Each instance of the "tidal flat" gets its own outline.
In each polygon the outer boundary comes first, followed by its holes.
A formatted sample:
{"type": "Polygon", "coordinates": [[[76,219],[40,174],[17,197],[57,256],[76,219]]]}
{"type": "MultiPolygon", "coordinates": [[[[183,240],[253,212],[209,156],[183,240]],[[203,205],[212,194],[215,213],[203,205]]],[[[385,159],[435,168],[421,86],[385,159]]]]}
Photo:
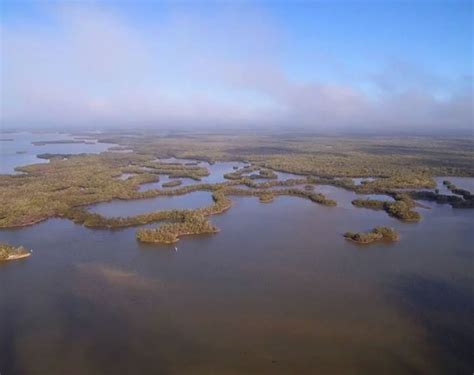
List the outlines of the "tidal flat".
{"type": "MultiPolygon", "coordinates": [[[[440,140],[427,140],[423,156],[405,172],[396,166],[406,157],[406,148],[397,162],[392,154],[380,156],[375,140],[352,140],[359,151],[338,149],[340,141],[325,155],[308,150],[319,148],[315,139],[310,143],[260,139],[260,143],[278,143],[281,147],[263,148],[272,154],[250,154],[253,141],[220,143],[184,138],[143,138],[104,133],[93,135],[105,145],[117,144],[134,150],[126,153],[110,152],[94,155],[51,156],[46,163],[21,168],[22,174],[0,176],[0,197],[4,203],[0,209],[0,242],[35,250],[33,256],[18,262],[0,262],[0,319],[0,371],[7,373],[152,373],[177,374],[240,373],[273,374],[326,372],[347,373],[460,373],[472,371],[473,363],[469,347],[474,346],[474,293],[473,210],[403,196],[422,217],[419,222],[405,222],[382,211],[360,208],[351,203],[357,199],[398,202],[400,191],[433,190],[456,172],[464,178],[452,183],[465,190],[473,180],[468,146],[463,156],[457,151],[437,165],[435,161],[440,140]],[[137,241],[137,231],[157,228],[175,222],[183,224],[197,209],[219,233],[183,236],[174,244],[157,244],[137,241]],[[91,219],[86,211],[92,208],[107,218],[173,211],[175,215],[127,227],[86,227],[80,219],[91,219]],[[399,242],[375,242],[364,248],[344,239],[346,231],[367,232],[378,226],[394,228],[400,235],[399,242]],[[177,187],[141,189],[164,176],[190,182],[177,187]],[[273,169],[278,179],[252,179],[245,177],[260,169],[273,169]],[[247,167],[254,170],[235,181],[223,176],[247,167]],[[307,198],[316,193],[338,204],[329,206],[307,198]],[[342,164],[335,151],[358,155],[342,164]],[[308,155],[287,153],[297,144],[308,155]],[[35,225],[19,226],[33,218],[39,221],[35,225]]],[[[455,141],[446,140],[447,154],[455,141]]]]}

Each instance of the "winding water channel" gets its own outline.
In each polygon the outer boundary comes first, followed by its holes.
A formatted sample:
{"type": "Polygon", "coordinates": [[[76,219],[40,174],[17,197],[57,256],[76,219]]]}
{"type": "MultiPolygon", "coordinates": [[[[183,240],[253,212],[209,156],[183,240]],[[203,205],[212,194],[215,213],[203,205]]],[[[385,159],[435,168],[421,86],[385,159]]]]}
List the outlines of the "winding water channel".
{"type": "MultiPolygon", "coordinates": [[[[116,230],[92,230],[62,219],[52,219],[34,226],[11,230],[0,230],[0,241],[33,249],[33,256],[24,260],[0,264],[0,371],[5,374],[88,373],[232,374],[345,373],[421,374],[472,373],[474,297],[474,212],[431,203],[419,209],[424,218],[418,223],[402,223],[382,212],[353,207],[349,202],[360,195],[332,186],[316,186],[316,190],[337,201],[339,207],[326,207],[295,197],[279,196],[270,204],[261,204],[256,197],[232,197],[234,205],[228,212],[210,218],[221,230],[219,234],[183,237],[176,245],[144,246],[135,240],[135,228],[116,230]],[[392,244],[378,243],[365,247],[343,240],[344,231],[365,231],[377,225],[393,226],[401,233],[400,241],[392,244]]],[[[108,216],[133,215],[158,209],[202,207],[211,204],[210,193],[196,192],[187,195],[146,200],[109,202],[96,205],[90,209],[108,216]]],[[[215,163],[206,182],[219,182],[235,163],[215,163]]],[[[472,186],[472,179],[460,181],[451,179],[459,187],[472,186]]]]}

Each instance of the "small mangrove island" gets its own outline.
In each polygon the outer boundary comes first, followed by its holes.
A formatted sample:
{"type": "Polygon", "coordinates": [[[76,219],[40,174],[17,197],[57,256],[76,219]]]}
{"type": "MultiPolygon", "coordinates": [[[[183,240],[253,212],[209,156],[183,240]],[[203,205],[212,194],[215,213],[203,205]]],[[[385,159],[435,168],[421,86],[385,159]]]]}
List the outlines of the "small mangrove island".
{"type": "Polygon", "coordinates": [[[394,242],[399,240],[399,235],[397,231],[392,228],[379,226],[373,229],[369,232],[356,232],[358,233],[350,232],[346,232],[343,236],[348,240],[362,244],[367,244],[379,241],[383,241],[394,242]]]}
{"type": "Polygon", "coordinates": [[[180,186],[182,183],[182,181],[178,179],[176,180],[172,180],[168,182],[164,182],[162,185],[163,188],[168,188],[180,186]]]}
{"type": "Polygon", "coordinates": [[[0,243],[0,261],[6,261],[20,259],[25,258],[30,256],[31,254],[28,250],[21,246],[17,247],[8,244],[0,243]]]}
{"type": "MultiPolygon", "coordinates": [[[[0,229],[32,225],[54,217],[69,219],[90,228],[110,229],[164,222],[159,228],[137,231],[137,240],[148,242],[174,242],[179,235],[216,232],[215,228],[206,220],[209,216],[221,213],[230,208],[232,196],[255,196],[263,203],[269,203],[279,196],[299,197],[326,206],[337,206],[337,202],[316,190],[318,186],[326,185],[344,189],[359,194],[373,194],[391,196],[394,201],[356,199],[351,203],[356,207],[383,210],[389,215],[405,222],[418,222],[422,217],[416,210],[418,200],[429,200],[459,208],[474,208],[474,195],[467,190],[459,189],[447,180],[443,183],[454,195],[441,195],[439,191],[421,190],[437,188],[433,176],[474,176],[474,167],[465,161],[474,157],[470,144],[457,140],[389,140],[353,138],[336,142],[331,138],[306,136],[301,138],[290,135],[284,138],[263,136],[257,134],[219,136],[194,134],[171,134],[165,137],[146,133],[130,135],[111,132],[94,135],[98,142],[114,144],[114,150],[131,150],[123,153],[106,151],[100,154],[58,154],[44,153],[36,156],[50,162],[16,167],[16,175],[0,175],[0,229]],[[180,196],[197,191],[212,192],[214,202],[210,207],[194,210],[166,210],[128,217],[107,218],[87,210],[88,205],[115,200],[134,200],[161,197],[180,196]],[[201,179],[211,175],[205,164],[212,165],[216,162],[244,162],[244,166],[231,165],[226,173],[222,173],[223,181],[215,183],[200,183],[201,179]],[[160,176],[167,176],[170,180],[163,183],[159,189],[141,190],[142,184],[160,182],[160,176]],[[443,151],[445,157],[442,162],[429,151],[434,147],[443,151]],[[291,173],[296,177],[280,180],[278,173],[291,173]],[[182,178],[192,179],[197,182],[182,187],[182,178]],[[361,184],[354,184],[354,177],[367,179],[361,184]],[[400,170],[400,165],[410,165],[410,168],[400,170]],[[174,157],[173,163],[164,161],[174,157]]],[[[71,140],[35,141],[35,145],[86,142],[79,136],[71,140]]],[[[370,237],[380,237],[372,232],[370,237]]]]}
{"type": "Polygon", "coordinates": [[[182,213],[181,221],[172,223],[163,224],[156,228],[152,229],[138,229],[136,236],[139,241],[147,243],[160,243],[169,244],[177,242],[180,236],[186,235],[218,233],[219,229],[211,224],[203,214],[190,211],[182,213]]]}
{"type": "Polygon", "coordinates": [[[395,202],[377,200],[367,199],[357,199],[351,202],[354,206],[376,210],[382,210],[386,211],[389,215],[398,219],[405,222],[417,222],[421,220],[421,215],[417,212],[413,210],[416,205],[413,199],[409,195],[405,194],[395,194],[394,196],[395,202]]]}

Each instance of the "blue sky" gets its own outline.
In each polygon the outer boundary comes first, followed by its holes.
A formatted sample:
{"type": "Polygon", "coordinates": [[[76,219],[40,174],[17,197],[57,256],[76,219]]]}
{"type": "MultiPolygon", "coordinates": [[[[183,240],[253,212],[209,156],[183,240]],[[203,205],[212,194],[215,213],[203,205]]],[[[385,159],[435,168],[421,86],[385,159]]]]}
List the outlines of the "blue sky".
{"type": "Polygon", "coordinates": [[[359,127],[472,129],[473,10],[472,1],[372,1],[168,2],[143,1],[103,2],[60,1],[50,2],[3,1],[0,25],[2,49],[2,125],[36,124],[41,125],[93,123],[157,126],[180,124],[213,125],[288,126],[350,128],[359,127]]]}

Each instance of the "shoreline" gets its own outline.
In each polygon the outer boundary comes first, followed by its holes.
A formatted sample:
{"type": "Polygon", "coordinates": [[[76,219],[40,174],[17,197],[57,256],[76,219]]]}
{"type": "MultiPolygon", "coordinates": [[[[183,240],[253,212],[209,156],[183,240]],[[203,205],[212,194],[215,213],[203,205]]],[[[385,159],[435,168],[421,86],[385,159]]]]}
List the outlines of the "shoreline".
{"type": "Polygon", "coordinates": [[[31,253],[27,253],[23,254],[18,254],[10,255],[5,259],[3,260],[6,261],[17,260],[26,258],[31,256],[31,253]]]}

